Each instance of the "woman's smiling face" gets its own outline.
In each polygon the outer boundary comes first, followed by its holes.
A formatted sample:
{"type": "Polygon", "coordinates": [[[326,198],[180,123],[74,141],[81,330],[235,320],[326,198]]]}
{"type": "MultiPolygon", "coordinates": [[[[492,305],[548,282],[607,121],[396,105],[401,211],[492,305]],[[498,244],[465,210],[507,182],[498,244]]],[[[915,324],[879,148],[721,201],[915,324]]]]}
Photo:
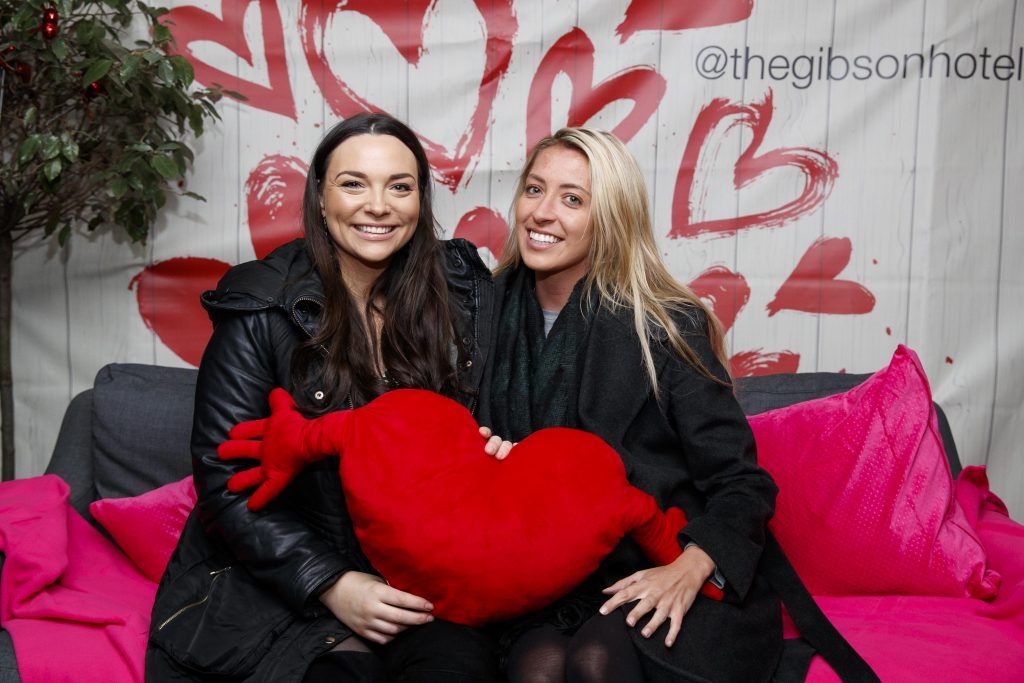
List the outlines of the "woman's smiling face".
{"type": "Polygon", "coordinates": [[[336,245],[343,272],[347,263],[357,261],[361,266],[379,270],[386,267],[393,255],[410,241],[415,231],[419,217],[420,195],[417,183],[417,164],[413,153],[398,139],[389,135],[362,134],[348,138],[331,152],[321,190],[321,204],[327,229],[336,245]]]}
{"type": "Polygon", "coordinates": [[[515,212],[518,247],[524,264],[539,275],[556,276],[575,282],[584,276],[588,270],[593,233],[590,229],[591,185],[589,162],[581,152],[559,145],[543,149],[537,156],[526,180],[523,192],[516,202],[515,212]]]}

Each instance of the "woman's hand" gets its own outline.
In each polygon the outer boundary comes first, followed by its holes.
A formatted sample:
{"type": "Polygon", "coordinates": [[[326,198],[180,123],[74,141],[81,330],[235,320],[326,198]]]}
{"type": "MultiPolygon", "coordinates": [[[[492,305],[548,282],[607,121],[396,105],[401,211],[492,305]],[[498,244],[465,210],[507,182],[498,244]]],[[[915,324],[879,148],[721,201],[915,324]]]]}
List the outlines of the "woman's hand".
{"type": "Polygon", "coordinates": [[[491,428],[480,426],[479,431],[482,437],[487,440],[484,447],[485,453],[494,456],[499,460],[503,460],[508,455],[515,443],[504,440],[500,436],[492,435],[491,428]]]}
{"type": "Polygon", "coordinates": [[[653,609],[654,614],[641,633],[645,638],[649,638],[667,618],[671,621],[665,645],[670,648],[677,638],[684,617],[704,583],[714,571],[715,565],[710,556],[697,546],[689,546],[672,564],[639,571],[604,589],[604,593],[612,595],[599,610],[603,614],[608,614],[621,605],[635,600],[639,600],[626,617],[627,624],[632,627],[645,615],[653,609]]]}
{"type": "Polygon", "coordinates": [[[380,576],[354,571],[348,571],[318,598],[343,623],[364,639],[382,645],[388,643],[398,634],[411,626],[426,624],[434,619],[429,613],[434,607],[429,601],[391,587],[380,576]]]}

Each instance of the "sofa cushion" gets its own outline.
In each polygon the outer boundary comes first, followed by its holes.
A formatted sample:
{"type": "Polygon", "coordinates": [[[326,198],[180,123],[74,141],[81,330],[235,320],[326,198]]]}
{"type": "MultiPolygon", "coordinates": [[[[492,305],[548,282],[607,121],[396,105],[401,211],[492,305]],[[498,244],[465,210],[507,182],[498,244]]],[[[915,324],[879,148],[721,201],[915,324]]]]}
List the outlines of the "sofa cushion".
{"type": "Polygon", "coordinates": [[[927,380],[914,352],[900,345],[890,365],[848,392],[771,411],[749,418],[757,441],[759,462],[771,473],[779,487],[776,514],[769,525],[814,595],[903,594],[991,598],[998,588],[999,576],[987,569],[985,551],[954,498],[953,484],[941,444],[927,380]]]}
{"type": "Polygon", "coordinates": [[[134,497],[101,499],[93,502],[89,508],[93,517],[111,536],[117,544],[148,579],[158,583],[176,546],[187,518],[196,504],[196,496],[192,476],[134,497]]]}
{"type": "Polygon", "coordinates": [[[118,498],[136,495],[182,478],[191,473],[190,438],[196,377],[196,370],[134,364],[110,364],[101,369],[96,378],[93,393],[93,442],[95,487],[97,498],[118,498]]]}

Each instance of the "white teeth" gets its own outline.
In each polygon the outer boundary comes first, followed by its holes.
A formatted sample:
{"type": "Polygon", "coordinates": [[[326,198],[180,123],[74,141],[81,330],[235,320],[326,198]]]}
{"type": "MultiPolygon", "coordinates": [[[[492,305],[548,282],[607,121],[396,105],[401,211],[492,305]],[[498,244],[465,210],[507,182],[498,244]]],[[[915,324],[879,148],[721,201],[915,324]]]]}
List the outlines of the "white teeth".
{"type": "Polygon", "coordinates": [[[356,226],[358,230],[365,233],[381,235],[389,233],[394,229],[392,226],[380,226],[360,225],[356,226]]]}
{"type": "Polygon", "coordinates": [[[528,233],[531,240],[540,242],[553,244],[562,241],[558,238],[552,235],[550,235],[533,231],[529,231],[528,233]]]}

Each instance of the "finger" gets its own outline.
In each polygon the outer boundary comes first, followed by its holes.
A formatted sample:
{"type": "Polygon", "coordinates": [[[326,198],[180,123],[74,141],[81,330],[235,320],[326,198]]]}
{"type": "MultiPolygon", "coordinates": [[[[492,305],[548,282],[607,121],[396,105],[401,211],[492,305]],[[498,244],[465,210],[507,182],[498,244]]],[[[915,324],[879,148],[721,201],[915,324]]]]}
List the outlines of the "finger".
{"type": "Polygon", "coordinates": [[[628,614],[626,618],[627,624],[631,627],[635,626],[643,616],[650,612],[652,606],[647,597],[639,601],[628,614]]]}
{"type": "Polygon", "coordinates": [[[480,435],[485,439],[489,439],[492,435],[492,431],[489,427],[481,426],[479,430],[480,435]]]}
{"type": "Polygon", "coordinates": [[[498,460],[502,460],[506,458],[509,454],[512,448],[513,444],[508,441],[502,441],[497,452],[496,457],[498,460]]]}
{"type": "Polygon", "coordinates": [[[664,622],[669,617],[669,611],[667,607],[658,606],[649,622],[644,626],[641,632],[641,635],[646,638],[650,638],[664,622]]]}
{"type": "Polygon", "coordinates": [[[681,629],[683,618],[683,611],[677,610],[673,611],[670,617],[670,627],[665,641],[666,647],[672,647],[676,641],[676,640],[681,629]]]}
{"type": "Polygon", "coordinates": [[[296,407],[296,405],[290,394],[285,390],[281,388],[276,388],[271,391],[268,400],[272,412],[288,411],[296,407]]]}
{"type": "Polygon", "coordinates": [[[246,440],[230,440],[221,443],[217,449],[217,455],[222,460],[245,459],[260,459],[260,449],[262,445],[262,441],[246,440]]]}
{"type": "Polygon", "coordinates": [[[408,628],[407,625],[394,623],[383,619],[373,619],[367,623],[367,628],[381,634],[385,635],[394,636],[408,628]]]}
{"type": "Polygon", "coordinates": [[[382,604],[379,609],[373,611],[375,618],[381,621],[405,628],[405,627],[422,625],[431,622],[434,618],[429,612],[425,612],[400,608],[382,604]]]}
{"type": "Polygon", "coordinates": [[[394,588],[384,583],[381,588],[382,591],[379,597],[382,602],[394,607],[403,608],[407,610],[415,610],[421,612],[428,612],[433,609],[433,605],[427,600],[423,598],[394,588]]]}
{"type": "Polygon", "coordinates": [[[636,599],[636,591],[634,587],[628,587],[619,591],[603,604],[599,611],[603,614],[607,615],[622,605],[636,599]]]}
{"type": "Polygon", "coordinates": [[[289,479],[270,479],[265,482],[253,493],[248,502],[247,506],[250,510],[255,511],[261,509],[276,497],[289,483],[289,479]]]}
{"type": "Polygon", "coordinates": [[[228,479],[227,486],[228,490],[233,493],[238,493],[254,487],[260,484],[264,481],[264,475],[261,467],[255,467],[235,474],[228,479]]]}
{"type": "Polygon", "coordinates": [[[486,454],[492,455],[496,455],[501,445],[502,441],[501,437],[497,436],[491,436],[488,440],[486,444],[484,449],[486,454]]]}
{"type": "Polygon", "coordinates": [[[266,428],[267,418],[254,420],[239,423],[230,429],[228,435],[232,439],[250,439],[262,437],[266,428]]]}
{"type": "Polygon", "coordinates": [[[603,593],[608,594],[615,593],[638,581],[643,577],[643,573],[642,572],[637,572],[616,582],[602,591],[603,593]]]}

